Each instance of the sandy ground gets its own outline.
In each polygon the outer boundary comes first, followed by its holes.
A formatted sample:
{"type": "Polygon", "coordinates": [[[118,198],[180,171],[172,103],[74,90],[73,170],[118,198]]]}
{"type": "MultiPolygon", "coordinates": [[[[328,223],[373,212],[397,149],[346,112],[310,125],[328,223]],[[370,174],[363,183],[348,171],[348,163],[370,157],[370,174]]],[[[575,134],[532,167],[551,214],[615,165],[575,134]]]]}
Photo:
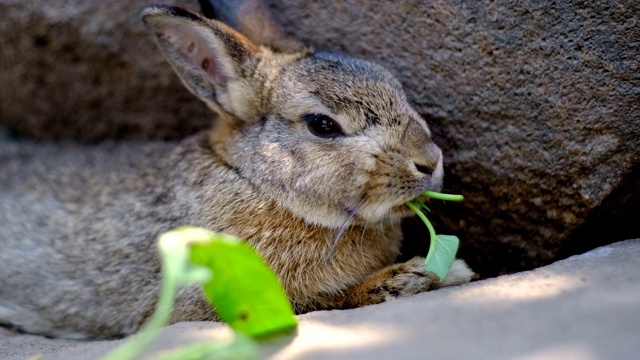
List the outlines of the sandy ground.
{"type": "MultiPolygon", "coordinates": [[[[475,282],[467,285],[430,292],[378,305],[351,310],[317,312],[299,316],[300,326],[295,334],[260,344],[260,357],[270,359],[499,359],[587,359],[640,359],[640,239],[612,244],[532,271],[475,282]]],[[[22,359],[41,354],[43,359],[96,359],[127,340],[82,342],[50,339],[37,336],[17,334],[0,327],[0,359],[22,359]]],[[[222,340],[231,338],[230,330],[222,324],[196,322],[176,324],[165,328],[158,339],[140,358],[153,359],[162,352],[193,340],[222,340]]]]}

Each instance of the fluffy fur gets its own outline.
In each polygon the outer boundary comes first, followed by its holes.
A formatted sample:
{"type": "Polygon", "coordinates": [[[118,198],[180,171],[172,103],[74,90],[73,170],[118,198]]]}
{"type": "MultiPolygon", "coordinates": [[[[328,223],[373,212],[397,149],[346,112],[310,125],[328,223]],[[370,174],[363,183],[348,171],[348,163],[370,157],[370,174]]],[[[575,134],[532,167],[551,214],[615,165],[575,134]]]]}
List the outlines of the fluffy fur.
{"type": "MultiPolygon", "coordinates": [[[[156,38],[160,48],[187,87],[220,115],[212,130],[177,143],[154,142],[89,146],[73,144],[40,144],[27,141],[3,141],[0,150],[0,279],[0,320],[29,332],[65,337],[118,337],[136,332],[152,311],[157,297],[161,276],[155,241],[158,234],[188,223],[231,234],[250,242],[276,271],[297,312],[363,306],[444,286],[468,282],[472,273],[460,259],[443,282],[425,270],[420,258],[394,265],[401,241],[400,219],[411,213],[403,204],[426,189],[439,190],[442,182],[442,152],[432,141],[427,125],[409,105],[398,81],[384,68],[362,60],[309,50],[276,52],[246,38],[225,25],[173,7],[151,6],[143,10],[143,20],[156,38]],[[309,131],[308,114],[328,115],[342,130],[342,135],[322,139],[309,131]]],[[[183,288],[179,294],[172,321],[216,319],[198,288],[183,288]]]]}

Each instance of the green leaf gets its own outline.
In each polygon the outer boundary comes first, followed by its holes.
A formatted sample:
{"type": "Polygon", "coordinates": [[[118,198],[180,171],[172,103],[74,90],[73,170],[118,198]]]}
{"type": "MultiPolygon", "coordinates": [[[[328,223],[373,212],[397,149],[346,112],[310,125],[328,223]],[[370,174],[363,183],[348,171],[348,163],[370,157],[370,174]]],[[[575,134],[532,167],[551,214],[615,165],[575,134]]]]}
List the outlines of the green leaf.
{"type": "Polygon", "coordinates": [[[231,236],[210,232],[211,241],[206,243],[200,243],[192,245],[191,261],[195,264],[207,267],[213,271],[213,277],[203,285],[205,292],[221,319],[230,325],[234,329],[254,338],[265,337],[285,332],[289,332],[297,326],[297,321],[290,303],[277,277],[266,263],[255,251],[250,245],[231,236]]]}
{"type": "MultiPolygon", "coordinates": [[[[169,321],[178,287],[185,284],[204,285],[207,295],[222,319],[228,322],[231,327],[250,336],[266,336],[290,330],[298,325],[290,304],[276,276],[258,254],[247,244],[233,237],[194,227],[183,227],[161,235],[158,241],[162,262],[163,280],[160,294],[155,310],[150,319],[137,334],[118,348],[106,355],[102,360],[125,360],[137,358],[140,352],[154,340],[160,329],[169,321]]],[[[258,357],[256,345],[249,339],[240,334],[236,334],[234,341],[228,344],[210,343],[196,343],[175,350],[162,359],[172,360],[214,358],[232,358],[253,359],[258,357]]]]}
{"type": "MultiPolygon", "coordinates": [[[[435,273],[443,281],[454,262],[459,245],[459,240],[456,236],[444,235],[437,235],[431,223],[420,208],[428,209],[424,203],[417,199],[406,202],[406,204],[409,208],[416,213],[426,226],[430,235],[430,247],[425,262],[425,266],[426,270],[435,273]]],[[[429,191],[424,191],[423,195],[444,200],[460,201],[464,198],[460,195],[443,194],[429,191]]]]}
{"type": "Polygon", "coordinates": [[[429,251],[425,261],[426,270],[435,273],[442,280],[444,280],[454,261],[459,245],[459,240],[456,236],[446,235],[442,235],[440,234],[431,239],[431,243],[429,251]]]}

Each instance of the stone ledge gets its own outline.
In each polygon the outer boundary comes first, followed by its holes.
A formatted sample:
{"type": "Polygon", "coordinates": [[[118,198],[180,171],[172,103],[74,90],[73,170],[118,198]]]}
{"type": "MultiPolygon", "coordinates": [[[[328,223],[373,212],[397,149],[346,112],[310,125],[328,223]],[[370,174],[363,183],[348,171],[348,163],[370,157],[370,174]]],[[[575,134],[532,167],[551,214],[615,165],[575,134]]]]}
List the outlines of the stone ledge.
{"type": "MultiPolygon", "coordinates": [[[[300,316],[300,324],[297,334],[262,345],[260,350],[263,358],[278,359],[370,359],[374,358],[413,359],[424,358],[439,359],[630,359],[640,356],[638,333],[640,326],[640,239],[615,243],[535,270],[494,278],[414,296],[387,303],[352,310],[316,312],[300,316]]],[[[91,359],[99,357],[127,340],[83,342],[50,339],[29,335],[16,335],[5,329],[0,329],[0,359],[22,359],[42,352],[44,359],[91,359]]],[[[164,329],[159,339],[144,355],[150,359],[164,350],[173,348],[191,340],[214,339],[228,339],[231,333],[225,326],[215,323],[196,322],[175,324],[164,329]]]]}

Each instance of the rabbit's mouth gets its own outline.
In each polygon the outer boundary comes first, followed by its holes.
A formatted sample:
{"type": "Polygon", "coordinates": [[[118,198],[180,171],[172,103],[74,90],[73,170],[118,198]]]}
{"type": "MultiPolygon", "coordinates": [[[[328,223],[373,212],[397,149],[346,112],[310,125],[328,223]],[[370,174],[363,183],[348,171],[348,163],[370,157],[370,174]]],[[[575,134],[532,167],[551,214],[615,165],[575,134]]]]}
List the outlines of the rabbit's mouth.
{"type": "Polygon", "coordinates": [[[416,214],[405,204],[407,203],[402,203],[404,204],[397,205],[391,208],[389,212],[395,217],[400,218],[404,218],[413,216],[416,214]]]}
{"type": "Polygon", "coordinates": [[[407,205],[403,203],[402,205],[398,205],[392,208],[391,212],[395,213],[402,217],[405,217],[415,215],[407,205]]]}
{"type": "Polygon", "coordinates": [[[366,205],[361,207],[357,213],[357,217],[364,220],[369,223],[376,223],[383,220],[397,220],[414,215],[410,208],[408,208],[404,201],[401,203],[388,204],[366,205]]]}
{"type": "Polygon", "coordinates": [[[404,200],[400,200],[400,203],[390,207],[389,213],[396,217],[403,218],[416,215],[406,204],[414,199],[419,200],[425,203],[429,203],[429,198],[423,195],[424,192],[428,190],[431,191],[438,191],[441,187],[440,183],[435,186],[428,186],[420,190],[413,196],[404,200]]]}
{"type": "Polygon", "coordinates": [[[421,194],[427,190],[434,191],[438,191],[441,187],[440,183],[427,180],[415,188],[413,191],[391,198],[385,197],[381,198],[370,197],[362,201],[359,205],[354,208],[356,214],[356,219],[364,220],[367,223],[374,223],[385,220],[400,220],[407,217],[416,215],[405,203],[417,199],[428,204],[429,199],[421,194]]]}

